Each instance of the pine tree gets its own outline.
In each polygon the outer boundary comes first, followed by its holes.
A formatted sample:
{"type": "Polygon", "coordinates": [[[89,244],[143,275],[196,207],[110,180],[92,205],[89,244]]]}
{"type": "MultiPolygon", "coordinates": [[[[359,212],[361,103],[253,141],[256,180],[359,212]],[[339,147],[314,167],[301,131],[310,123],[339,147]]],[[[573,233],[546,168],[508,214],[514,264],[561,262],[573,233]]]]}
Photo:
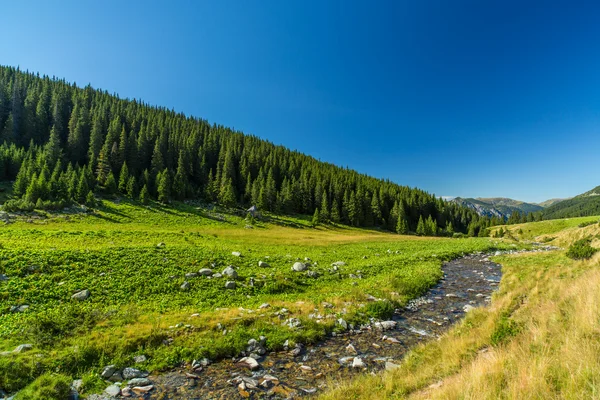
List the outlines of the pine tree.
{"type": "Polygon", "coordinates": [[[418,222],[416,231],[417,235],[421,236],[425,236],[427,232],[425,224],[421,215],[418,222]]]}
{"type": "Polygon", "coordinates": [[[234,207],[236,203],[236,199],[233,186],[231,179],[229,179],[225,184],[225,185],[221,187],[221,190],[219,194],[219,202],[224,205],[228,207],[234,207]]]}
{"type": "Polygon", "coordinates": [[[325,191],[323,191],[321,198],[320,217],[322,222],[326,222],[330,219],[328,202],[327,199],[327,195],[325,191]]]}
{"type": "Polygon", "coordinates": [[[90,190],[86,196],[85,200],[85,204],[89,207],[95,207],[96,205],[96,200],[92,191],[90,190]]]}
{"type": "Polygon", "coordinates": [[[50,134],[50,137],[44,148],[44,161],[50,168],[54,168],[56,164],[62,157],[62,152],[60,140],[57,130],[53,127],[50,134]]]}
{"type": "Polygon", "coordinates": [[[312,226],[315,227],[321,222],[321,220],[318,207],[316,208],[313,215],[312,220],[312,226]]]}
{"type": "Polygon", "coordinates": [[[159,177],[157,177],[158,181],[157,189],[158,193],[158,200],[163,203],[167,204],[170,201],[171,185],[170,175],[168,169],[165,168],[159,175],[159,177]]]}
{"type": "Polygon", "coordinates": [[[187,188],[188,184],[187,175],[184,162],[183,154],[181,152],[178,159],[178,164],[177,171],[174,178],[173,185],[172,189],[175,196],[178,200],[183,200],[186,196],[187,188]]]}
{"type": "Polygon", "coordinates": [[[77,202],[81,204],[85,204],[87,196],[90,191],[86,177],[84,172],[82,171],[80,174],[80,176],[76,192],[76,195],[74,199],[77,202]]]}
{"type": "Polygon", "coordinates": [[[145,183],[140,192],[139,199],[141,203],[145,205],[149,203],[149,197],[150,197],[147,185],[145,183]]]}
{"type": "Polygon", "coordinates": [[[455,232],[454,231],[453,225],[451,221],[448,221],[446,225],[446,229],[445,229],[447,234],[451,235],[455,232]]]}
{"type": "Polygon", "coordinates": [[[117,193],[118,188],[117,187],[116,181],[114,175],[112,171],[110,171],[107,177],[104,185],[104,189],[105,193],[109,194],[113,194],[117,193]]]}
{"type": "Polygon", "coordinates": [[[137,188],[135,176],[130,176],[130,178],[129,178],[126,186],[126,190],[127,196],[133,199],[136,197],[137,188]]]}
{"type": "Polygon", "coordinates": [[[435,221],[433,220],[431,215],[429,215],[426,221],[425,229],[426,235],[431,236],[435,236],[437,233],[437,225],[435,221]]]}
{"type": "Polygon", "coordinates": [[[127,191],[127,185],[129,181],[129,170],[126,163],[123,163],[123,164],[120,171],[119,177],[118,190],[122,193],[126,193],[127,191]]]}

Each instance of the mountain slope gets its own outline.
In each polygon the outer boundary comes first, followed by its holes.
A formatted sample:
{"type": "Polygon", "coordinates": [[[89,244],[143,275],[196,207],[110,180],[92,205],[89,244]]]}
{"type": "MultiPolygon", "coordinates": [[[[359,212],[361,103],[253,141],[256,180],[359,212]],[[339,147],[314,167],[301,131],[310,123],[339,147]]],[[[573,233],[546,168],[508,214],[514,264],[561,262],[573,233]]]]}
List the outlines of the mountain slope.
{"type": "Polygon", "coordinates": [[[562,201],[551,206],[544,210],[544,219],[549,219],[586,216],[600,215],[600,186],[598,186],[593,189],[567,200],[562,201]]]}
{"type": "Polygon", "coordinates": [[[458,197],[452,200],[452,201],[464,207],[470,208],[482,216],[502,218],[507,218],[511,215],[516,212],[528,214],[529,213],[541,211],[543,207],[533,204],[507,198],[462,198],[458,197]]]}
{"type": "Polygon", "coordinates": [[[571,199],[570,197],[568,198],[557,198],[549,199],[543,202],[536,204],[542,207],[547,208],[562,201],[571,199]]]}
{"type": "Polygon", "coordinates": [[[165,203],[175,200],[196,200],[221,204],[231,208],[255,205],[261,210],[284,214],[313,214],[319,220],[358,226],[380,227],[394,231],[401,225],[401,233],[417,231],[418,221],[431,218],[436,227],[428,230],[437,233],[439,228],[452,227],[455,232],[467,232],[472,221],[478,220],[475,213],[445,202],[428,193],[319,161],[312,157],[234,130],[160,107],[153,107],[136,100],[124,100],[89,86],[81,88],[62,80],[26,73],[12,67],[0,67],[0,144],[0,181],[14,181],[14,200],[4,203],[4,210],[57,209],[74,202],[93,205],[95,195],[128,197],[146,203],[152,199],[165,203]]]}

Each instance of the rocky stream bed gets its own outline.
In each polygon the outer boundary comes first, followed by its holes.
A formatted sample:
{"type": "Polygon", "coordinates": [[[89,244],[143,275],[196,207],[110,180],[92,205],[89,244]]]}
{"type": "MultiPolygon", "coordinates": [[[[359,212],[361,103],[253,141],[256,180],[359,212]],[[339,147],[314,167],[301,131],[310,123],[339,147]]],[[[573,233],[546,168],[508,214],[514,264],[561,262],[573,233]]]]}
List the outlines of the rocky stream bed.
{"type": "MultiPolygon", "coordinates": [[[[358,374],[371,373],[396,368],[407,351],[420,342],[437,338],[473,307],[483,306],[490,301],[491,294],[498,286],[501,276],[501,266],[491,261],[488,255],[477,253],[443,264],[444,277],[422,297],[411,301],[405,309],[397,311],[392,319],[356,330],[349,329],[345,333],[337,334],[316,345],[292,348],[287,351],[267,353],[257,359],[227,360],[211,363],[200,361],[195,364],[193,369],[181,368],[157,375],[148,376],[146,382],[152,385],[133,390],[124,387],[119,396],[152,399],[239,399],[243,398],[260,399],[283,399],[315,395],[326,389],[328,385],[337,380],[349,379],[358,374]]],[[[114,398],[104,394],[90,397],[100,399],[114,398]]],[[[252,345],[261,347],[258,341],[252,345]]]]}

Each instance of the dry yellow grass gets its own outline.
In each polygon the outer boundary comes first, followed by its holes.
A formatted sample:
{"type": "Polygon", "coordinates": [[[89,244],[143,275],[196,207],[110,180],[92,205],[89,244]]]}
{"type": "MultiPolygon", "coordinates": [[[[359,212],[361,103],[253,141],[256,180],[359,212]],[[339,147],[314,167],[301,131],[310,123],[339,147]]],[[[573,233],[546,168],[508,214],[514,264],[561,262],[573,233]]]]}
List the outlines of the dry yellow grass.
{"type": "MultiPolygon", "coordinates": [[[[415,348],[396,370],[374,376],[363,376],[351,382],[340,383],[330,382],[331,391],[323,395],[321,399],[374,399],[397,398],[436,399],[575,399],[600,398],[600,268],[600,253],[586,261],[574,261],[565,257],[562,251],[497,258],[503,265],[504,277],[490,307],[471,312],[465,320],[440,339],[415,348]],[[512,334],[504,329],[507,321],[513,321],[511,326],[518,327],[512,334]]],[[[596,234],[599,228],[595,226],[571,229],[553,235],[565,246],[582,235],[596,234]]]]}

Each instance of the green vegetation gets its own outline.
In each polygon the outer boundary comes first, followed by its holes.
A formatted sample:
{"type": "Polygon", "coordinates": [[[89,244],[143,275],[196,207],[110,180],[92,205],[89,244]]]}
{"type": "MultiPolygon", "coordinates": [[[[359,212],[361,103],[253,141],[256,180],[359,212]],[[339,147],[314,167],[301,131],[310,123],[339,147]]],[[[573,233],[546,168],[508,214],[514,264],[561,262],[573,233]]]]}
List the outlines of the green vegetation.
{"type": "Polygon", "coordinates": [[[544,219],[551,219],[576,217],[600,215],[600,186],[570,199],[564,200],[553,205],[544,210],[544,219]]]}
{"type": "Polygon", "coordinates": [[[566,255],[571,258],[577,260],[588,259],[592,257],[598,250],[591,246],[592,240],[591,238],[585,238],[577,241],[572,244],[568,249],[566,255]]]}
{"type": "Polygon", "coordinates": [[[4,204],[4,211],[43,209],[57,210],[73,203],[94,206],[94,194],[111,199],[118,195],[147,204],[151,198],[166,203],[191,199],[220,204],[229,207],[256,205],[259,210],[283,214],[316,215],[315,224],[330,222],[363,227],[376,227],[394,232],[415,232],[420,218],[430,222],[423,234],[432,235],[452,234],[444,230],[449,224],[455,232],[470,233],[475,236],[492,222],[487,218],[480,217],[473,211],[445,201],[426,192],[370,177],[320,161],[308,156],[206,121],[135,101],[123,100],[91,87],[79,88],[64,81],[22,72],[14,68],[0,66],[0,181],[14,181],[12,198],[4,204]]]}
{"type": "Polygon", "coordinates": [[[62,213],[37,212],[22,216],[0,229],[0,273],[8,277],[0,286],[0,351],[11,351],[21,344],[32,343],[33,350],[0,356],[0,388],[12,392],[21,389],[42,373],[57,372],[73,378],[82,377],[92,391],[99,385],[91,378],[107,365],[129,366],[134,355],[143,354],[149,358],[142,368],[159,370],[204,357],[215,359],[238,355],[250,338],[266,336],[268,349],[279,349],[287,339],[293,342],[315,342],[335,329],[335,319],[345,315],[349,322],[362,320],[369,317],[388,318],[396,307],[421,294],[441,277],[441,263],[466,253],[510,247],[484,238],[455,239],[406,236],[341,226],[319,225],[314,229],[311,217],[283,217],[267,214],[249,224],[249,219],[223,209],[175,202],[169,208],[153,201],[148,206],[123,199],[115,202],[102,200],[94,211],[83,212],[75,207],[62,213]],[[237,279],[186,275],[207,268],[219,273],[232,264],[238,275],[237,279]],[[291,271],[293,263],[306,258],[318,263],[309,268],[316,276],[291,271]],[[301,322],[301,329],[283,324],[277,313],[284,308],[288,310],[283,319],[296,318],[301,322]],[[318,322],[308,317],[317,308],[322,314],[336,317],[318,322]],[[86,301],[75,301],[71,295],[87,289],[91,295],[86,301]],[[361,308],[369,295],[384,299],[361,308]],[[236,290],[225,289],[225,280],[235,280],[236,290]],[[335,270],[330,265],[338,261],[346,263],[335,270]],[[16,312],[15,307],[29,305],[23,312],[16,312]],[[334,308],[324,308],[323,301],[333,304],[334,308]],[[270,308],[259,309],[262,303],[270,303],[270,308]],[[184,281],[190,285],[182,290],[184,281]]]}
{"type": "Polygon", "coordinates": [[[71,384],[72,380],[67,376],[59,374],[54,374],[46,373],[37,378],[35,381],[24,390],[20,392],[15,396],[15,400],[28,400],[32,399],[41,400],[64,400],[69,397],[71,384]]]}
{"type": "MultiPolygon", "coordinates": [[[[563,249],[549,252],[509,255],[492,258],[503,265],[502,283],[494,295],[490,306],[469,312],[464,320],[439,339],[425,343],[411,350],[397,369],[378,375],[364,375],[347,382],[337,382],[330,391],[319,397],[325,400],[342,398],[359,399],[409,398],[414,399],[497,399],[552,398],[571,399],[596,398],[598,391],[597,384],[600,368],[600,353],[598,323],[600,319],[600,271],[597,267],[600,260],[598,253],[586,260],[574,260],[567,257],[563,249]]],[[[600,232],[600,225],[594,224],[581,229],[577,227],[585,218],[548,221],[520,225],[525,235],[534,235],[530,239],[540,241],[551,234],[558,243],[567,247],[576,243],[581,234],[596,237],[600,232]]],[[[600,243],[595,239],[586,243],[598,248],[600,243]]]]}

